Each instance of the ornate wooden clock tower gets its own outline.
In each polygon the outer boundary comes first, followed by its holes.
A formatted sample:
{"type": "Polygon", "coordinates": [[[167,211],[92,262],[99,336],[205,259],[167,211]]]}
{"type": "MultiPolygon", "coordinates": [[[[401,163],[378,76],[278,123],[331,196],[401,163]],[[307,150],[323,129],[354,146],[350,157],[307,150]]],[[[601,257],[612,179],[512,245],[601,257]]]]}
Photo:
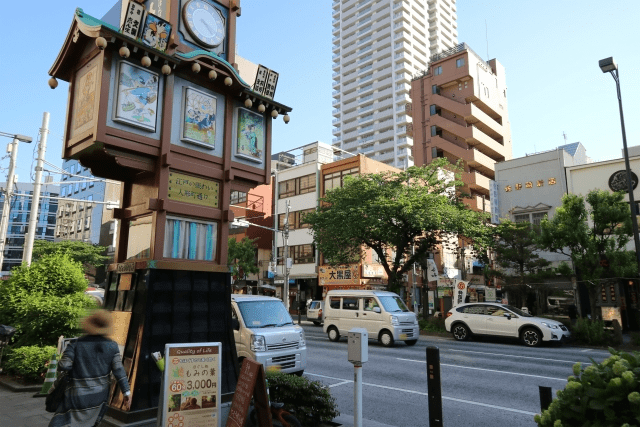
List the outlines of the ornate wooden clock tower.
{"type": "Polygon", "coordinates": [[[160,390],[160,373],[151,359],[151,352],[163,351],[165,343],[223,342],[222,394],[231,394],[236,386],[237,367],[230,315],[230,275],[227,266],[228,227],[234,216],[229,209],[231,191],[246,191],[270,180],[271,121],[282,114],[288,123],[290,108],[273,100],[268,82],[258,90],[242,80],[235,64],[235,29],[240,10],[240,0],[121,0],[120,23],[104,22],[77,8],[67,37],[50,72],[49,86],[55,88],[58,79],[70,82],[65,134],[62,158],[78,160],[96,176],[123,182],[123,192],[115,216],[119,221],[116,263],[111,265],[105,306],[117,318],[115,338],[123,350],[123,360],[133,389],[131,412],[121,412],[121,395],[115,395],[111,402],[110,415],[127,422],[154,417],[160,390]]]}

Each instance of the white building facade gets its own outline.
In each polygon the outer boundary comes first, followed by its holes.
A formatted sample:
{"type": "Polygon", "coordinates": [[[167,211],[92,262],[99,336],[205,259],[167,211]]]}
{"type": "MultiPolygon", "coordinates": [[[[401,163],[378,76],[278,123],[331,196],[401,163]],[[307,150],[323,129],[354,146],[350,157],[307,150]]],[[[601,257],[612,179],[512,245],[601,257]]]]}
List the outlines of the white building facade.
{"type": "Polygon", "coordinates": [[[354,154],[361,153],[372,159],[401,168],[413,165],[412,149],[413,141],[406,133],[411,130],[411,114],[405,110],[410,102],[411,79],[414,74],[427,68],[430,57],[457,45],[456,0],[335,0],[332,5],[333,65],[333,145],[354,154]]]}

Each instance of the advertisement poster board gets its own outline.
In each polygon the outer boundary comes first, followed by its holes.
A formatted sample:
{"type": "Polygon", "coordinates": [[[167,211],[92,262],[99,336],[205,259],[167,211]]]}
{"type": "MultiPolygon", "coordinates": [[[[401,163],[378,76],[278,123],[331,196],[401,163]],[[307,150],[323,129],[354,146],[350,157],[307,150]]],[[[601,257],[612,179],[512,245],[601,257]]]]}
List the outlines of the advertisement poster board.
{"type": "Polygon", "coordinates": [[[166,344],[165,349],[165,367],[160,398],[162,421],[158,424],[163,427],[220,427],[220,391],[221,369],[221,343],[188,343],[184,344],[166,344]]]}
{"type": "Polygon", "coordinates": [[[485,301],[490,302],[496,302],[496,289],[494,288],[485,287],[485,301]]]}
{"type": "Polygon", "coordinates": [[[428,291],[428,309],[430,310],[434,310],[435,304],[435,298],[434,291],[428,291]]]}

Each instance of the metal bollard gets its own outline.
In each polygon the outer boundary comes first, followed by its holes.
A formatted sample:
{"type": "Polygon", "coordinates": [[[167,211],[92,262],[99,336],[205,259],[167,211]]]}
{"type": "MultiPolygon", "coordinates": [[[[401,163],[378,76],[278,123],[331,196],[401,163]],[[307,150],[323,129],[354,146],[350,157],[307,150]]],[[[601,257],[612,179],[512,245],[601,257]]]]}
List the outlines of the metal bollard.
{"type": "Polygon", "coordinates": [[[443,427],[442,412],[442,401],[441,380],[440,365],[439,348],[434,346],[428,346],[426,350],[427,368],[428,392],[428,400],[429,422],[429,427],[443,427]]]}
{"type": "Polygon", "coordinates": [[[541,412],[547,409],[551,403],[553,399],[552,392],[552,388],[550,387],[539,386],[539,392],[541,408],[541,412]]]}

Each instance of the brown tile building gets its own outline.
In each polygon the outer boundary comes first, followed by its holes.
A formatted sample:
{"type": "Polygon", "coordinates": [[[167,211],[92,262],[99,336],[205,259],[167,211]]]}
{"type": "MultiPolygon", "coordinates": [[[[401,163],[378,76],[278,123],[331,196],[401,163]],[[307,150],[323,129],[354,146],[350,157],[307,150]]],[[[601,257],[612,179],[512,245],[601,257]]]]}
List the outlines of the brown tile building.
{"type": "Polygon", "coordinates": [[[511,159],[512,148],[504,67],[495,59],[486,62],[463,42],[454,48],[431,57],[428,69],[413,79],[411,88],[413,127],[412,132],[414,140],[413,153],[416,166],[427,164],[437,157],[446,157],[453,163],[460,159],[464,160],[464,175],[465,191],[473,196],[469,205],[478,210],[490,211],[489,196],[489,181],[495,179],[495,163],[511,159]]]}

